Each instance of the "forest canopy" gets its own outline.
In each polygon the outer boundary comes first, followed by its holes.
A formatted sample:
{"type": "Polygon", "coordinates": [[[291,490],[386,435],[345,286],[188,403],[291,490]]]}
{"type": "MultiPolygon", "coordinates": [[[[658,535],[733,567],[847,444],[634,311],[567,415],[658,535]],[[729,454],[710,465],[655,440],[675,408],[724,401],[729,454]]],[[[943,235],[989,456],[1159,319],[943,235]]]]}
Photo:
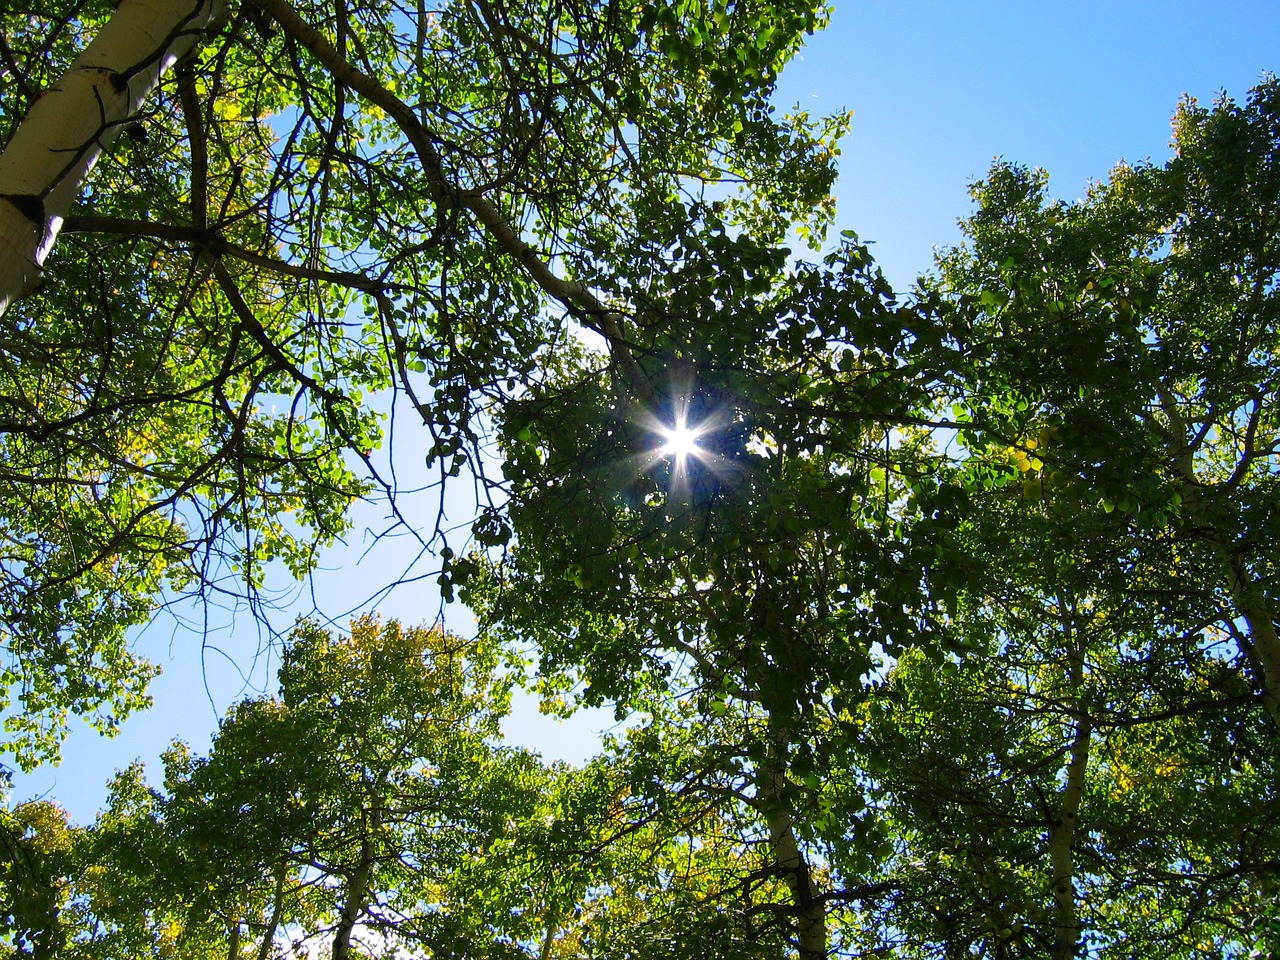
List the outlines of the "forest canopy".
{"type": "Polygon", "coordinates": [[[998,161],[974,188],[963,237],[911,291],[894,291],[855,232],[824,246],[843,115],[781,114],[770,101],[778,73],[827,15],[812,3],[485,2],[438,5],[269,0],[60,0],[5,27],[0,105],[0,445],[0,653],[5,751],[24,768],[55,756],[71,715],[109,731],[144,705],[154,667],[131,651],[129,633],[175,595],[260,597],[274,577],[305,577],[348,529],[353,502],[400,492],[376,451],[395,440],[417,443],[439,489],[475,489],[474,519],[462,533],[435,517],[399,517],[436,557],[440,594],[475,611],[474,637],[367,615],[344,630],[304,619],[282,642],[278,689],[234,706],[205,754],[175,742],[155,786],[137,765],[120,773],[96,822],[78,827],[52,802],[13,804],[0,815],[0,957],[589,957],[1212,958],[1280,956],[1280,643],[1275,546],[1280,515],[1280,84],[1267,77],[1243,99],[1177,107],[1172,160],[1119,166],[1074,204],[1051,198],[1044,171],[998,161]],[[530,684],[553,712],[607,704],[625,721],[592,762],[574,768],[501,743],[498,724],[518,683],[530,684]],[[386,396],[414,411],[413,441],[391,431],[386,396]]]}

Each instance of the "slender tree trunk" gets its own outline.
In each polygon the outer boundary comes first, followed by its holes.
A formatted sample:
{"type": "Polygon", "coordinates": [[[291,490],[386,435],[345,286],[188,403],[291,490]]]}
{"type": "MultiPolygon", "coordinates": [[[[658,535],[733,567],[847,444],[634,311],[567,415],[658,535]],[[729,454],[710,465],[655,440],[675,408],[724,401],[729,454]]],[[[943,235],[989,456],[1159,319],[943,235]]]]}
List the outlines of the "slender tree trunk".
{"type": "Polygon", "coordinates": [[[1079,696],[1083,676],[1084,654],[1081,648],[1071,653],[1068,668],[1068,679],[1073,689],[1070,708],[1074,721],[1074,729],[1059,810],[1050,830],[1048,848],[1051,871],[1051,889],[1055,904],[1054,923],[1054,942],[1051,954],[1052,960],[1074,960],[1081,931],[1077,910],[1074,876],[1073,846],[1081,803],[1084,795],[1092,729],[1092,722],[1079,696]]]}
{"type": "Polygon", "coordinates": [[[351,938],[355,927],[368,904],[368,893],[376,858],[375,836],[381,824],[381,818],[375,809],[364,826],[359,860],[348,881],[345,900],[342,906],[340,919],[333,940],[331,954],[332,960],[347,960],[350,954],[351,938]]]}
{"type": "Polygon", "coordinates": [[[277,868],[276,881],[271,916],[266,926],[257,956],[257,960],[269,960],[277,930],[283,917],[285,884],[288,873],[287,868],[282,864],[277,868]]]}
{"type": "Polygon", "coordinates": [[[164,74],[195,47],[224,9],[226,0],[122,0],[112,17],[64,75],[35,101],[0,157],[0,313],[38,285],[46,259],[58,235],[62,220],[101,154],[132,119],[164,74]]]}
{"type": "Polygon", "coordinates": [[[1263,705],[1273,722],[1280,726],[1280,637],[1278,637],[1273,607],[1263,588],[1249,568],[1247,562],[1239,551],[1230,549],[1219,539],[1214,542],[1228,575],[1230,589],[1237,613],[1245,622],[1252,649],[1251,653],[1261,669],[1263,687],[1263,705]]]}
{"type": "Polygon", "coordinates": [[[770,848],[774,867],[782,877],[790,892],[796,921],[796,941],[800,960],[825,960],[827,953],[826,911],[813,876],[812,867],[799,846],[791,814],[786,807],[784,796],[787,762],[787,738],[783,732],[774,730],[770,757],[759,787],[768,820],[770,848]]]}
{"type": "Polygon", "coordinates": [[[769,818],[770,843],[776,866],[782,872],[792,897],[797,919],[796,928],[797,946],[801,960],[823,960],[827,957],[826,912],[812,875],[811,867],[799,848],[790,814],[778,811],[769,818]]]}
{"type": "Polygon", "coordinates": [[[551,960],[552,954],[555,944],[555,935],[558,926],[548,923],[544,936],[541,943],[538,955],[539,960],[551,960]]]}
{"type": "Polygon", "coordinates": [[[275,895],[271,904],[271,917],[266,924],[266,928],[262,935],[262,941],[257,949],[257,960],[269,960],[271,955],[271,947],[275,946],[275,932],[280,926],[280,920],[284,915],[284,884],[289,875],[288,868],[281,864],[275,869],[275,895]]]}

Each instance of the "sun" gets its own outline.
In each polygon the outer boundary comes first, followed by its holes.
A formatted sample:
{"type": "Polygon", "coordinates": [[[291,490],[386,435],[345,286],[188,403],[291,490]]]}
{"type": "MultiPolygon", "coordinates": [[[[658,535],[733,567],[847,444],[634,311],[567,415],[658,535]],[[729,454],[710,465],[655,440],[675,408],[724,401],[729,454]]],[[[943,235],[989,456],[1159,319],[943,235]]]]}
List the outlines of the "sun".
{"type": "Polygon", "coordinates": [[[660,454],[666,456],[674,456],[679,462],[691,456],[696,456],[700,454],[698,440],[705,431],[689,425],[681,418],[674,426],[662,430],[663,442],[660,448],[660,454]]]}

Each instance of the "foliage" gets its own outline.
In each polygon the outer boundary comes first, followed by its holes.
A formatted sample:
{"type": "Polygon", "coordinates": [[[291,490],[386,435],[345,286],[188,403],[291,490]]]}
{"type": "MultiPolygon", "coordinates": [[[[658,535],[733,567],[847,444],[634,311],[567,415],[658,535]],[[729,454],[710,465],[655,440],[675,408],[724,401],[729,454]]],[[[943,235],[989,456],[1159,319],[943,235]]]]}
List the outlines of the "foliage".
{"type": "MultiPolygon", "coordinates": [[[[853,238],[821,265],[784,267],[786,251],[718,229],[654,238],[665,272],[643,275],[636,379],[587,354],[561,353],[525,399],[502,410],[515,544],[497,564],[475,557],[458,571],[486,630],[536,646],[539,684],[551,696],[583,682],[581,700],[651,714],[659,731],[681,714],[702,717],[704,744],[667,787],[708,783],[748,819],[739,848],[766,858],[738,867],[745,889],[761,870],[785,880],[776,913],[799,957],[893,949],[904,956],[1245,955],[1268,940],[1263,918],[1274,910],[1274,791],[1252,771],[1274,771],[1272,582],[1268,501],[1274,478],[1274,202],[1261,195],[1275,160],[1275,83],[1263,84],[1244,107],[1181,108],[1176,158],[1164,167],[1123,168],[1076,207],[1047,201],[1043,175],[1001,164],[976,190],[969,246],[946,254],[910,305],[894,297],[853,238]],[[701,431],[696,452],[664,453],[661,437],[683,419],[701,431]]],[[[655,732],[646,751],[661,757],[668,736],[655,732]]]]}
{"type": "MultiPolygon", "coordinates": [[[[895,294],[852,232],[818,264],[799,261],[784,242],[821,236],[841,119],[777,118],[768,102],[774,75],[823,13],[801,4],[456,3],[435,9],[262,0],[237,10],[163,89],[134,140],[111,153],[70,219],[44,289],[2,317],[0,395],[6,402],[3,584],[11,743],[24,763],[53,750],[65,712],[98,713],[104,727],[143,701],[146,672],[122,640],[167,589],[258,588],[277,565],[304,576],[321,548],[342,535],[351,498],[395,489],[372,465],[384,428],[368,397],[387,389],[411,403],[430,435],[425,458],[442,480],[471,470],[484,497],[465,550],[435,529],[441,591],[477,612],[478,639],[363,618],[344,636],[301,622],[284,648],[279,694],[234,707],[206,757],[174,745],[159,789],[127,769],[97,823],[78,829],[47,804],[18,807],[0,823],[10,955],[293,957],[321,945],[337,960],[361,954],[516,957],[1263,957],[1275,954],[1280,653],[1276,604],[1280,86],[1265,80],[1244,104],[1181,105],[1170,162],[1119,168],[1076,205],[1052,201],[1043,172],[1000,163],[976,186],[965,246],[945,253],[909,299],[895,294]],[[571,770],[494,742],[521,669],[553,712],[609,703],[628,725],[593,762],[571,770]],[[696,435],[683,453],[664,444],[678,429],[696,435]]],[[[33,15],[10,37],[11,59],[50,79],[110,11],[81,3],[57,25],[33,15]]],[[[34,93],[12,78],[6,127],[34,93]]]]}
{"type": "Polygon", "coordinates": [[[1123,167],[1074,207],[1047,200],[1044,174],[1000,165],[974,190],[981,209],[967,224],[971,245],[944,258],[933,295],[947,298],[942,313],[955,350],[974,371],[970,386],[957,393],[963,419],[974,421],[973,448],[982,461],[1009,460],[1048,497],[1053,484],[1084,485],[1083,507],[1127,516],[1137,532],[1179,539],[1172,560],[1191,583],[1217,594],[1224,629],[1239,635],[1241,655],[1249,659],[1267,711],[1276,719],[1280,656],[1274,625],[1274,569],[1264,548],[1274,519],[1276,449],[1276,231],[1272,212],[1280,198],[1274,170],[1280,139],[1277,84],[1270,80],[1252,92],[1246,108],[1225,99],[1210,111],[1187,100],[1174,120],[1176,157],[1165,166],[1123,167]],[[1227,625],[1238,617],[1244,633],[1227,625]]]}
{"type": "Polygon", "coordinates": [[[20,956],[297,956],[310,944],[341,958],[380,950],[427,956],[558,957],[697,956],[711,943],[726,947],[725,956],[755,956],[770,939],[749,911],[705,919],[692,909],[737,884],[739,857],[727,833],[736,826],[706,795],[671,805],[640,788],[624,755],[600,759],[579,770],[544,765],[534,754],[494,745],[495,723],[506,708],[506,686],[495,674],[494,650],[431,628],[406,628],[365,618],[344,638],[303,622],[293,635],[280,672],[281,695],[243,702],[230,712],[206,757],[177,744],[164,757],[164,787],[148,788],[140,765],[118,775],[107,808],[89,828],[70,827],[56,807],[30,803],[12,815],[26,859],[11,855],[6,883],[14,905],[6,923],[20,956]],[[669,926],[687,910],[694,919],[669,926]]]}
{"type": "MultiPolygon", "coordinates": [[[[106,731],[143,703],[151,668],[128,652],[125,637],[169,591],[257,593],[269,574],[306,575],[320,550],[343,536],[352,499],[396,490],[370,457],[386,437],[373,395],[394,388],[430,432],[427,461],[442,479],[483,465],[476,415],[486,398],[517,388],[537,353],[562,339],[566,313],[623,345],[626,325],[578,281],[616,259],[649,220],[682,217],[687,202],[709,192],[729,222],[773,237],[797,223],[818,231],[828,218],[835,143],[844,122],[776,117],[768,99],[776,73],[826,14],[812,4],[449,3],[436,7],[282,1],[237,7],[172,74],[96,170],[63,229],[40,291],[4,314],[0,339],[0,436],[6,468],[0,596],[8,745],[23,766],[55,754],[67,712],[89,716],[106,731]]],[[[67,2],[19,16],[6,38],[0,137],[7,142],[29,106],[113,12],[107,3],[67,2]]],[[[441,546],[442,530],[419,534],[441,546]]]]}

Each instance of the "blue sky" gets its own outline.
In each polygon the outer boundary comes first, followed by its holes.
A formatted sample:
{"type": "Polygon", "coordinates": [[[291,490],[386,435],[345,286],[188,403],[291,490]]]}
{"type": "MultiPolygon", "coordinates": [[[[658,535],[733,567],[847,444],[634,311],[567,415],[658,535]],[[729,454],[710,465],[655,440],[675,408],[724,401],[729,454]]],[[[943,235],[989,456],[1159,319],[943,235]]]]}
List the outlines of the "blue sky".
{"type": "Polygon", "coordinates": [[[816,36],[780,80],[779,101],[820,113],[846,108],[855,110],[851,132],[844,145],[837,191],[840,227],[858,230],[895,284],[904,287],[931,264],[933,245],[959,242],[956,220],[968,211],[967,183],[982,176],[995,157],[1048,169],[1054,195],[1069,200],[1081,196],[1089,179],[1102,179],[1119,160],[1167,159],[1171,114],[1184,92],[1209,102],[1223,89],[1240,101],[1266,70],[1280,70],[1280,2],[1157,2],[1153,0],[1058,0],[878,0],[867,2],[836,1],[830,29],[816,36]]]}
{"type": "MultiPolygon", "coordinates": [[[[1171,115],[1184,92],[1209,102],[1223,89],[1241,101],[1266,70],[1280,70],[1280,2],[1049,2],[1045,0],[879,0],[859,3],[837,0],[830,30],[813,38],[779,83],[778,103],[819,114],[852,108],[855,117],[841,157],[837,229],[854,229],[867,241],[893,283],[903,289],[932,264],[933,249],[960,241],[956,221],[968,212],[967,183],[982,176],[995,157],[1048,169],[1052,193],[1068,201],[1081,196],[1089,180],[1103,178],[1117,162],[1167,159],[1171,115]]],[[[121,737],[107,742],[86,730],[72,735],[62,765],[17,778],[13,800],[44,795],[64,804],[79,823],[92,820],[113,771],[139,758],[156,774],[159,752],[176,735],[202,753],[223,709],[270,684],[277,663],[249,614],[214,609],[210,638],[200,641],[200,612],[178,608],[187,624],[165,615],[137,641],[166,671],[153,687],[157,706],[127,723],[121,737]]],[[[416,553],[407,539],[364,555],[372,531],[386,526],[382,511],[373,508],[360,518],[349,550],[328,557],[314,586],[287,591],[280,603],[306,614],[314,604],[337,620],[368,605],[379,585],[394,577],[416,553]]],[[[594,744],[593,732],[612,720],[601,712],[570,725],[559,725],[526,706],[508,728],[515,739],[554,757],[578,758],[594,744]]],[[[433,591],[420,584],[403,587],[377,605],[383,613],[412,623],[432,619],[437,609],[433,591]]],[[[449,608],[449,628],[466,633],[470,618],[457,606],[449,608]]],[[[433,519],[435,506],[424,495],[415,508],[433,519]]]]}

